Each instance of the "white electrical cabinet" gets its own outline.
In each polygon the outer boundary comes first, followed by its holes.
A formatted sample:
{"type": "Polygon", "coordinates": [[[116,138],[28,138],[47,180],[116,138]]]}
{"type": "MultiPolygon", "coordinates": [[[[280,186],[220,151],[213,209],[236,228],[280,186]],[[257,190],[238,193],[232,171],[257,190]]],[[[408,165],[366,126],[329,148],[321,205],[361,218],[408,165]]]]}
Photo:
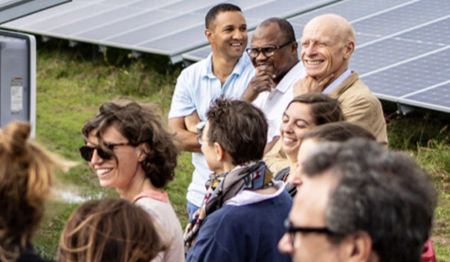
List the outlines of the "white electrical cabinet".
{"type": "Polygon", "coordinates": [[[26,121],[31,123],[32,127],[31,137],[34,138],[36,125],[36,42],[34,36],[26,34],[0,30],[0,126],[4,127],[12,121],[26,121]]]}

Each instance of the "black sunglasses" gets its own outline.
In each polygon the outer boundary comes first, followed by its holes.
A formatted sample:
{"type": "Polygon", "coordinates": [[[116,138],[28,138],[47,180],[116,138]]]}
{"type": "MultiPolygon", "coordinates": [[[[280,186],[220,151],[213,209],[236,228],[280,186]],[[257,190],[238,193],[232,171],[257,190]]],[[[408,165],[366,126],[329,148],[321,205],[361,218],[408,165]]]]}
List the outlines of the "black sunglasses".
{"type": "MultiPolygon", "coordinates": [[[[83,159],[89,162],[91,161],[93,154],[94,150],[98,150],[97,151],[98,156],[105,160],[109,160],[112,156],[111,154],[105,151],[100,147],[99,146],[95,147],[84,145],[79,148],[79,150],[83,159]]],[[[112,150],[117,146],[125,146],[130,144],[128,143],[113,143],[109,144],[104,144],[108,149],[112,150]]]]}
{"type": "Polygon", "coordinates": [[[285,230],[286,228],[286,233],[290,233],[289,234],[292,246],[294,246],[294,244],[295,236],[296,232],[313,233],[322,233],[330,235],[332,235],[337,234],[330,230],[326,227],[294,227],[292,223],[288,218],[284,222],[285,230]]]}
{"type": "Polygon", "coordinates": [[[268,46],[259,48],[253,47],[247,48],[246,51],[248,55],[252,58],[257,58],[261,51],[267,58],[274,56],[276,50],[284,47],[294,42],[291,41],[284,44],[277,46],[268,46]]]}

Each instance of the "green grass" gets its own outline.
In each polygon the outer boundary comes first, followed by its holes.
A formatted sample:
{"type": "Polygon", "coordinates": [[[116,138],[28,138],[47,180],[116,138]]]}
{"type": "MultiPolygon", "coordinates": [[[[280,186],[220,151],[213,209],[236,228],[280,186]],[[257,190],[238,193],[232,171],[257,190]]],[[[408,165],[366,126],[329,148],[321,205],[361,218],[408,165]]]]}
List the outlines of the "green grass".
{"type": "MultiPolygon", "coordinates": [[[[102,103],[121,96],[128,96],[138,101],[145,102],[151,101],[160,104],[166,117],[168,111],[176,79],[181,69],[180,65],[170,66],[167,58],[149,55],[144,55],[138,59],[131,59],[126,51],[111,49],[93,59],[92,46],[83,45],[71,50],[64,41],[55,41],[39,45],[37,72],[37,117],[36,140],[51,150],[69,159],[79,162],[79,166],[64,174],[59,172],[56,177],[56,188],[67,191],[72,191],[86,198],[117,197],[116,191],[99,188],[96,177],[79,155],[77,148],[83,143],[80,131],[84,122],[95,114],[102,103]]],[[[426,110],[418,110],[406,116],[396,114],[396,105],[391,103],[383,103],[388,126],[390,147],[399,150],[404,150],[415,156],[420,164],[429,171],[439,191],[439,206],[436,210],[435,225],[432,238],[439,260],[450,262],[450,152],[447,125],[450,121],[450,115],[426,110]]],[[[47,258],[52,258],[55,253],[60,233],[68,217],[77,206],[63,201],[56,197],[47,204],[47,213],[36,235],[34,242],[38,253],[47,258]]],[[[183,153],[179,156],[175,179],[166,189],[183,226],[187,223],[185,194],[193,170],[189,153],[183,153]]]]}
{"type": "MultiPolygon", "coordinates": [[[[83,49],[68,49],[63,46],[51,46],[47,44],[38,50],[37,79],[37,117],[36,140],[51,150],[69,159],[77,161],[79,165],[66,173],[57,173],[55,187],[63,191],[71,191],[86,198],[111,197],[117,197],[115,190],[100,188],[96,177],[79,155],[78,149],[83,143],[80,131],[85,121],[94,115],[102,103],[121,96],[128,96],[140,102],[154,102],[160,104],[166,117],[179,67],[170,67],[165,71],[154,69],[155,65],[147,61],[164,60],[160,57],[130,60],[126,63],[115,65],[108,60],[123,56],[123,52],[116,54],[106,55],[97,59],[86,59],[91,54],[82,54],[83,49]]],[[[47,258],[52,258],[55,253],[60,233],[68,217],[78,205],[74,204],[68,204],[55,195],[54,199],[47,204],[47,213],[35,237],[34,242],[38,253],[47,258]]],[[[187,223],[185,195],[192,171],[189,154],[184,153],[180,156],[175,180],[166,187],[172,203],[183,225],[187,223]]]]}

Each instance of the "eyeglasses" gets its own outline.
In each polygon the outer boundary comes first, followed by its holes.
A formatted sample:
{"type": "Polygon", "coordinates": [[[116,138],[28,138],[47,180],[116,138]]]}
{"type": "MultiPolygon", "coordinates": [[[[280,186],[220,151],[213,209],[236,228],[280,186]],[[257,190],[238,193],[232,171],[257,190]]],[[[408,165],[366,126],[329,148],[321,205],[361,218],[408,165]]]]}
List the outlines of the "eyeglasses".
{"type": "Polygon", "coordinates": [[[257,58],[261,51],[267,58],[274,56],[276,50],[284,47],[294,42],[291,41],[284,44],[277,46],[267,46],[259,48],[253,47],[247,48],[246,51],[248,55],[252,58],[257,58]]]}
{"type": "Polygon", "coordinates": [[[290,238],[292,246],[294,246],[295,236],[296,232],[313,233],[324,233],[330,235],[332,235],[337,234],[331,231],[326,227],[294,227],[292,223],[288,218],[284,222],[285,230],[286,228],[286,233],[289,233],[290,238]]]}
{"type": "MultiPolygon", "coordinates": [[[[89,162],[90,162],[93,156],[93,155],[94,150],[98,150],[97,151],[98,156],[105,160],[109,160],[112,156],[111,154],[106,151],[105,151],[100,147],[99,146],[95,147],[85,145],[81,147],[80,146],[79,150],[83,159],[89,162]]],[[[108,149],[112,150],[117,146],[126,146],[130,144],[128,143],[113,143],[109,144],[104,144],[108,149]]]]}
{"type": "Polygon", "coordinates": [[[196,137],[199,144],[202,145],[203,143],[202,134],[203,136],[203,130],[206,124],[206,122],[200,122],[196,125],[197,133],[196,137]]]}

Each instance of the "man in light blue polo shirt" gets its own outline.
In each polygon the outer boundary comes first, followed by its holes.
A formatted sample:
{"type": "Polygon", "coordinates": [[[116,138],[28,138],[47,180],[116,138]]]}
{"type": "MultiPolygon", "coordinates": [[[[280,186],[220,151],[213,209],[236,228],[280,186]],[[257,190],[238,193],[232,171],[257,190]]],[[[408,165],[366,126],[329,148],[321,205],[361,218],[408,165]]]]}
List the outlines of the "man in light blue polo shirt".
{"type": "Polygon", "coordinates": [[[188,212],[190,216],[201,206],[206,190],[205,184],[211,172],[208,167],[204,156],[200,151],[200,146],[197,141],[196,134],[187,130],[186,120],[193,114],[198,115],[199,121],[206,121],[205,115],[210,106],[212,100],[221,96],[237,99],[241,97],[248,83],[255,73],[253,66],[247,55],[243,55],[248,39],[246,22],[240,8],[231,4],[219,4],[211,9],[205,17],[206,30],[205,34],[212,48],[212,53],[205,59],[183,70],[178,78],[173,97],[169,117],[169,125],[176,134],[183,150],[192,152],[192,162],[195,168],[191,184],[188,188],[187,198],[188,202],[188,212]]]}

